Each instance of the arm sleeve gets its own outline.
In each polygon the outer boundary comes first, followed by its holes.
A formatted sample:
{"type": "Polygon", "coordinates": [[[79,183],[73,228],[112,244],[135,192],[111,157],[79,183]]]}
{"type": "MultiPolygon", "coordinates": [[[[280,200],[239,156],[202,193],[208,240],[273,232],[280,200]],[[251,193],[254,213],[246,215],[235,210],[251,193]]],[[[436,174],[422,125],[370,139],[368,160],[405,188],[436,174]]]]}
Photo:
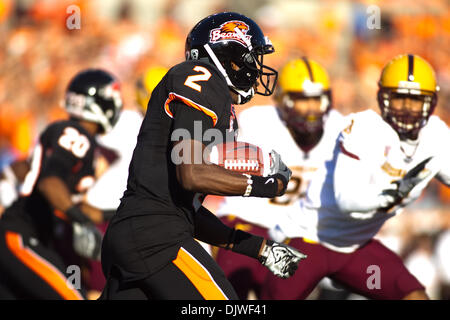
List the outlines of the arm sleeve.
{"type": "Polygon", "coordinates": [[[232,233],[233,229],[229,227],[224,224],[211,212],[207,209],[202,206],[196,211],[195,220],[195,230],[194,234],[195,238],[199,240],[215,246],[226,245],[230,241],[230,237],[232,233]]]}

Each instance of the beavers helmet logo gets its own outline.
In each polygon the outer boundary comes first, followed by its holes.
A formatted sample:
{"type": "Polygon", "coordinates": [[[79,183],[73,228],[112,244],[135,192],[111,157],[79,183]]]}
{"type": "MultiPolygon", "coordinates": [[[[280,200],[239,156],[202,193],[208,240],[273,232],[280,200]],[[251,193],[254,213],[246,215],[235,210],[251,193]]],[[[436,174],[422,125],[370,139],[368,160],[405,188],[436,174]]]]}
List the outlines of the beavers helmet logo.
{"type": "Polygon", "coordinates": [[[249,29],[248,25],[241,21],[228,21],[224,23],[218,28],[212,29],[210,33],[210,43],[214,43],[222,41],[230,41],[228,40],[236,41],[246,46],[248,42],[251,38],[251,35],[246,35],[249,29]],[[244,38],[238,33],[236,31],[236,27],[241,31],[244,38]]]}

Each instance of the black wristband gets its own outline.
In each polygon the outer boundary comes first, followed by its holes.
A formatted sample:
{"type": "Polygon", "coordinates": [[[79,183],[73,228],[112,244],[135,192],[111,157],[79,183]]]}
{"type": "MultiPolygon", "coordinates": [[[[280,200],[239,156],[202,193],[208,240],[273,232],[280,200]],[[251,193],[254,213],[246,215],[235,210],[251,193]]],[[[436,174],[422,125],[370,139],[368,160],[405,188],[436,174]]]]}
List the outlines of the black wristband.
{"type": "Polygon", "coordinates": [[[242,254],[253,258],[258,259],[262,243],[265,238],[258,236],[245,232],[241,230],[236,230],[234,233],[234,237],[233,246],[231,250],[234,252],[242,254]]]}
{"type": "Polygon", "coordinates": [[[112,210],[102,210],[103,219],[104,221],[108,221],[112,219],[113,216],[115,215],[116,211],[115,209],[110,209],[112,210]]]}
{"type": "Polygon", "coordinates": [[[70,220],[74,222],[85,223],[91,222],[91,221],[81,210],[77,205],[72,206],[72,207],[65,211],[65,213],[69,218],[70,220]]]}
{"type": "Polygon", "coordinates": [[[235,239],[236,229],[233,228],[230,233],[228,241],[224,249],[229,250],[232,244],[233,244],[235,239]]]}
{"type": "Polygon", "coordinates": [[[284,194],[287,188],[288,182],[290,182],[286,180],[286,177],[281,174],[278,173],[278,174],[273,175],[272,177],[279,179],[282,183],[283,184],[283,188],[281,194],[284,194]]]}
{"type": "Polygon", "coordinates": [[[273,198],[277,196],[278,194],[278,182],[275,176],[272,176],[264,177],[252,175],[251,178],[253,181],[252,185],[252,189],[250,193],[250,196],[258,197],[273,198]]]}

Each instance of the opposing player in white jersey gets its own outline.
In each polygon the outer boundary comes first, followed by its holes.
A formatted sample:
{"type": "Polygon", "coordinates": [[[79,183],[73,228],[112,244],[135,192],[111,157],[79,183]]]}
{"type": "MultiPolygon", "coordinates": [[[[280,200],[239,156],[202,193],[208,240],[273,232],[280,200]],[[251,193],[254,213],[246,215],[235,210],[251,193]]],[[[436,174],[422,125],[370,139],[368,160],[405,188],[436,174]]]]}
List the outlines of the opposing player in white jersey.
{"type": "MultiPolygon", "coordinates": [[[[299,198],[303,196],[311,177],[320,165],[332,159],[334,142],[344,125],[342,115],[332,108],[331,91],[328,74],[320,64],[306,57],[289,61],[281,70],[275,101],[277,106],[255,106],[241,112],[238,119],[240,128],[238,140],[255,144],[268,151],[276,149],[293,173],[285,194],[274,199],[227,197],[217,213],[224,223],[236,228],[267,237],[267,230],[276,226],[279,217],[292,210],[297,210],[299,198]]],[[[259,295],[261,285],[267,273],[258,263],[244,256],[234,255],[220,248],[215,258],[233,285],[240,299],[246,299],[249,291],[252,290],[259,295]]]]}
{"type": "Polygon", "coordinates": [[[302,266],[302,271],[290,279],[289,286],[268,277],[262,297],[266,299],[305,299],[320,280],[327,276],[354,292],[373,299],[428,299],[423,286],[405,267],[400,257],[373,238],[386,220],[400,213],[401,209],[418,198],[431,179],[436,178],[446,185],[450,185],[450,160],[448,144],[450,134],[448,126],[436,116],[432,115],[437,102],[438,87],[432,67],[422,58],[416,55],[406,54],[395,57],[383,68],[379,82],[378,102],[382,115],[370,110],[349,115],[347,127],[341,133],[334,149],[334,160],[319,169],[308,190],[305,200],[300,201],[301,207],[277,228],[291,238],[289,244],[307,254],[308,258],[302,266]]]}

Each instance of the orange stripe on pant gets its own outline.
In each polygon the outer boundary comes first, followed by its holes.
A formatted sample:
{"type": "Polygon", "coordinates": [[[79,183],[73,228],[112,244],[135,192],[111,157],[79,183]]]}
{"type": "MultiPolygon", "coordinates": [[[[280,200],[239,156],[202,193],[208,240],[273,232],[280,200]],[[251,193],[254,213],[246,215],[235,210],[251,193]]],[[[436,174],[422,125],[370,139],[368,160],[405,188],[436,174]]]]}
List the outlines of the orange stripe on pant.
{"type": "Polygon", "coordinates": [[[207,300],[229,300],[225,295],[221,289],[216,283],[206,268],[196,259],[188,252],[183,248],[182,246],[178,252],[177,257],[173,262],[187,277],[196,288],[203,297],[207,300]]]}
{"type": "Polygon", "coordinates": [[[8,231],[7,231],[5,236],[7,245],[9,249],[18,259],[52,287],[63,299],[70,300],[83,300],[83,298],[77,290],[69,287],[65,276],[56,268],[50,263],[29,248],[23,246],[22,238],[20,234],[8,231]]]}

